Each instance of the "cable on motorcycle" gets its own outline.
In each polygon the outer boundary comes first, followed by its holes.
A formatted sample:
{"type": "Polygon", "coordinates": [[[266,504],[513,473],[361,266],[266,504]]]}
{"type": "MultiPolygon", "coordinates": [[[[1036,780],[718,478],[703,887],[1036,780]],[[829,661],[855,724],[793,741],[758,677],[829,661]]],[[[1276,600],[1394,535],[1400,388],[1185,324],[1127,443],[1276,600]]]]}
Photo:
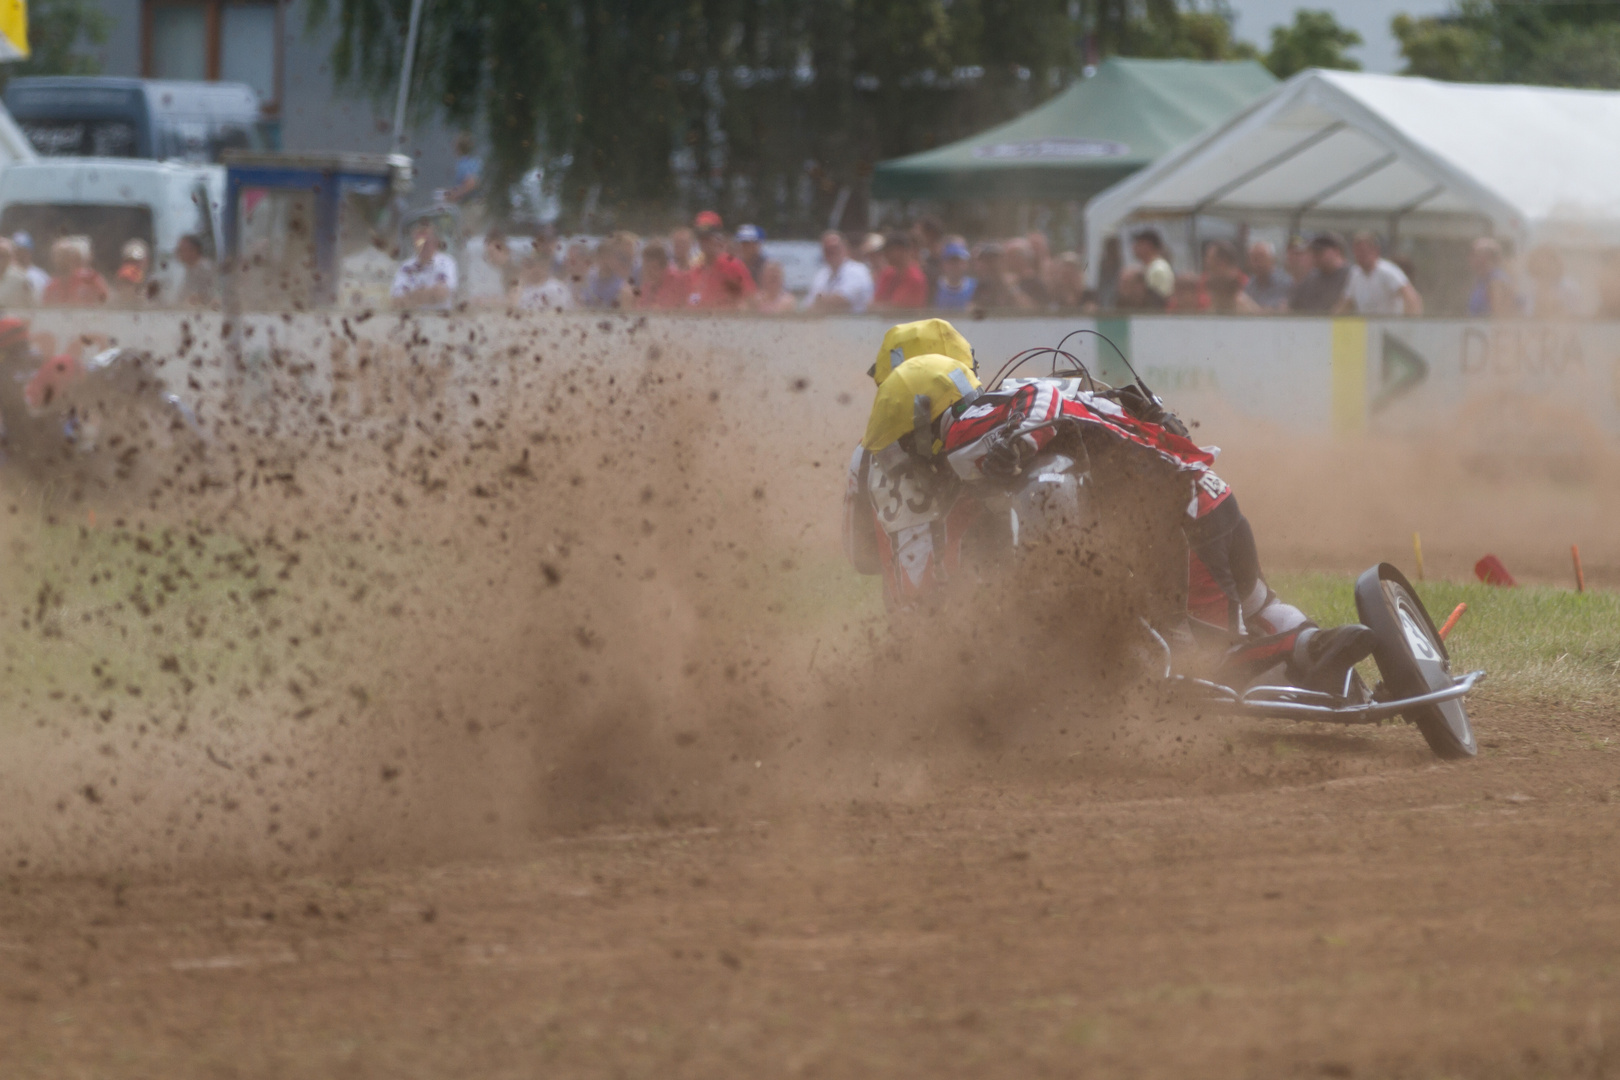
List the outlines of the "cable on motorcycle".
{"type": "Polygon", "coordinates": [[[994,377],[985,383],[988,392],[993,392],[998,389],[1002,380],[1013,370],[1029,358],[1045,351],[1045,347],[1031,347],[1016,353],[999,368],[994,377]]]}
{"type": "Polygon", "coordinates": [[[1044,346],[1027,348],[1016,354],[1005,363],[988,386],[991,393],[1000,387],[1002,381],[1031,359],[1050,354],[1053,359],[1053,372],[1055,377],[1057,360],[1061,357],[1073,363],[1079,374],[1083,375],[1094,392],[1096,388],[1096,382],[1089,370],[1079,358],[1072,354],[1062,350],[1044,346]]]}
{"type": "Polygon", "coordinates": [[[1149,389],[1127,357],[1115,342],[1104,334],[1096,330],[1087,328],[1078,328],[1068,333],[1061,339],[1056,348],[1060,351],[1072,336],[1088,334],[1108,343],[1133,376],[1137,385],[1149,399],[1162,405],[1162,401],[1149,389]]]}
{"type": "Polygon", "coordinates": [[[988,384],[992,391],[1000,386],[1002,381],[1024,363],[1036,356],[1049,354],[1053,357],[1054,375],[1057,358],[1061,356],[1073,362],[1089,383],[1092,391],[1096,392],[1096,380],[1084,363],[1072,354],[1064,351],[1064,346],[1072,337],[1080,335],[1093,335],[1109,345],[1131,373],[1137,385],[1150,400],[1163,403],[1146,385],[1137,371],[1117,344],[1105,334],[1091,328],[1078,328],[1066,334],[1055,347],[1032,347],[1015,354],[1002,367],[988,384]]]}

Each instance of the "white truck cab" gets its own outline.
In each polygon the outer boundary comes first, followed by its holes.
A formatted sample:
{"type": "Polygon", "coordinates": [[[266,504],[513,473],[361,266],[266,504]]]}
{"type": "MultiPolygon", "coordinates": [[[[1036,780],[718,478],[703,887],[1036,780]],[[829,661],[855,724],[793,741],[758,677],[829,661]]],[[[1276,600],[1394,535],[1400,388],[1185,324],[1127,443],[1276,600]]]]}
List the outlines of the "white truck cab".
{"type": "Polygon", "coordinates": [[[83,235],[91,238],[95,268],[111,281],[119,265],[123,246],[131,239],[144,240],[153,254],[149,280],[156,284],[156,302],[170,301],[179,287],[183,270],[174,253],[181,236],[196,235],[207,257],[217,258],[226,170],[221,166],[122,158],[54,157],[14,163],[0,170],[0,234],[7,236],[26,230],[33,240],[35,261],[49,272],[51,243],[62,236],[83,235]]]}

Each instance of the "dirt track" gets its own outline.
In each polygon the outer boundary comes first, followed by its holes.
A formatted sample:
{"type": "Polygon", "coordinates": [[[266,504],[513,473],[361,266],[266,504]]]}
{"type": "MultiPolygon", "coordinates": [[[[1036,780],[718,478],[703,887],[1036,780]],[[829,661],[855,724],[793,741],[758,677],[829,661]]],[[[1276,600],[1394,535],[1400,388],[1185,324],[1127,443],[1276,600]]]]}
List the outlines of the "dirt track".
{"type": "MultiPolygon", "coordinates": [[[[363,834],[356,848],[287,850],[247,871],[226,855],[125,865],[115,854],[159,831],[106,787],[64,809],[106,853],[87,872],[64,850],[0,879],[0,1071],[6,1077],[1058,1076],[1614,1076],[1620,1070],[1620,723],[1615,717],[1479,705],[1482,760],[1440,767],[1408,727],[1353,731],[1164,716],[1134,708],[1079,724],[1060,706],[922,666],[889,698],[873,689],[862,626],[769,600],[770,575],[827,553],[845,443],[861,414],[859,377],[820,387],[812,423],[789,431],[819,464],[780,459],[783,421],[705,420],[706,386],[665,403],[668,423],[719,450],[745,442],[756,456],[733,475],[666,460],[620,503],[591,482],[623,466],[564,460],[548,473],[546,441],[528,441],[541,475],[584,477],[582,495],[535,518],[522,472],[502,463],[512,496],[443,501],[425,477],[404,503],[382,484],[369,528],[395,536],[397,501],[454,568],[399,589],[415,624],[376,621],[401,673],[372,738],[391,766],[350,747],[315,752],[360,763],[313,788],[261,781],[260,802],[201,733],[163,744],[178,764],[152,784],[184,787],[190,774],[238,787],[243,810],[195,819],[246,851],[228,823],[302,810],[363,834]],[[531,736],[465,756],[444,734],[495,728],[506,715],[531,736]],[[435,838],[424,852],[384,840],[389,819],[424,822],[435,838]],[[986,726],[973,701],[992,693],[999,711],[986,726]]],[[[1293,473],[1237,464],[1232,473],[1260,530],[1283,529],[1292,566],[1371,561],[1384,537],[1312,534],[1280,508],[1298,503],[1293,473]]],[[[6,795],[19,835],[99,757],[64,724],[29,801],[6,795]]],[[[424,466],[470,489],[481,466],[447,451],[424,466]]],[[[766,404],[779,409],[804,390],[771,372],[766,404]]],[[[1530,539],[1506,526],[1498,538],[1506,558],[1530,539]]],[[[332,489],[362,488],[363,462],[332,489]]]]}
{"type": "Polygon", "coordinates": [[[610,827],[535,843],[508,860],[277,879],[14,881],[0,898],[7,1076],[233,1077],[824,1076],[1608,1076],[1620,1067],[1620,799],[1614,753],[1592,749],[1593,737],[1620,741],[1613,721],[1573,733],[1556,719],[1486,713],[1487,756],[1470,768],[1435,767],[1408,729],[1365,738],[1221,724],[1232,749],[1211,760],[1143,759],[1123,776],[999,766],[919,802],[866,800],[710,827],[610,827]]]}

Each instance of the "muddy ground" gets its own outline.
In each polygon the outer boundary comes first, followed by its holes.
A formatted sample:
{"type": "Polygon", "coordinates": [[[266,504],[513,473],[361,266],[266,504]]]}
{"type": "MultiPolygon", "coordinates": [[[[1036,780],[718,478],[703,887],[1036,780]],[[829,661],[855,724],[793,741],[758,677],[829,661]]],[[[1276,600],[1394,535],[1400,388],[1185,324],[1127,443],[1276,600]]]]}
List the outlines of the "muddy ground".
{"type": "MultiPolygon", "coordinates": [[[[1410,727],[1342,730],[1190,716],[1135,697],[1099,694],[1061,659],[1090,640],[1020,603],[894,630],[837,559],[837,510],[844,464],[865,412],[864,355],[822,372],[779,371],[751,356],[689,354],[621,327],[566,341],[537,332],[529,355],[469,375],[407,357],[343,402],[261,392],[250,416],[220,416],[211,458],[143,497],[27,493],[10,525],[9,678],[16,682],[0,771],[0,1073],[7,1077],[1060,1076],[1516,1077],[1620,1075],[1620,717],[1485,697],[1476,707],[1482,758],[1440,766],[1410,727]]],[[[1607,458],[1577,471],[1435,447],[1250,446],[1227,431],[1223,460],[1274,566],[1351,570],[1405,552],[1420,527],[1433,566],[1458,577],[1486,544],[1530,578],[1558,579],[1569,535],[1581,538],[1592,578],[1614,585],[1620,562],[1607,458]]]]}

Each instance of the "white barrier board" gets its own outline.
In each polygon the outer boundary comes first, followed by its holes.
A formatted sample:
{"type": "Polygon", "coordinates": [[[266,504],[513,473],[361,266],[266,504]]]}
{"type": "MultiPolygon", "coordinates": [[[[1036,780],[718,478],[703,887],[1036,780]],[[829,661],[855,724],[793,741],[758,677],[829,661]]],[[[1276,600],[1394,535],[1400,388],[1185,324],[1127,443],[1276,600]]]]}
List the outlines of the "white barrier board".
{"type": "MultiPolygon", "coordinates": [[[[987,378],[1010,356],[1032,346],[1054,346],[1073,330],[1101,331],[1119,345],[1150,386],[1185,416],[1225,424],[1250,422],[1303,433],[1412,432],[1491,415],[1499,423],[1515,409],[1545,419],[1561,417],[1610,438],[1620,436],[1620,323],[1146,316],[1129,318],[995,318],[959,321],[987,378]]],[[[624,348],[625,341],[670,342],[700,352],[717,352],[845,389],[859,387],[890,319],[880,317],[774,318],[578,314],[538,315],[471,313],[409,317],[383,312],[367,318],[332,313],[256,314],[242,318],[242,352],[249,370],[275,356],[301,367],[312,395],[330,390],[332,357],[365,343],[383,357],[416,356],[451,365],[487,363],[491,357],[558,351],[561,340],[611,340],[603,363],[644,364],[646,347],[624,348]]],[[[92,331],[163,358],[162,373],[178,389],[197,368],[197,355],[224,356],[227,321],[219,313],[76,311],[37,312],[34,325],[63,337],[92,331]]],[[[1084,333],[1065,347],[1111,383],[1129,377],[1109,346],[1084,333]]],[[[1026,374],[1050,369],[1050,356],[1024,366],[1026,374]]]]}

